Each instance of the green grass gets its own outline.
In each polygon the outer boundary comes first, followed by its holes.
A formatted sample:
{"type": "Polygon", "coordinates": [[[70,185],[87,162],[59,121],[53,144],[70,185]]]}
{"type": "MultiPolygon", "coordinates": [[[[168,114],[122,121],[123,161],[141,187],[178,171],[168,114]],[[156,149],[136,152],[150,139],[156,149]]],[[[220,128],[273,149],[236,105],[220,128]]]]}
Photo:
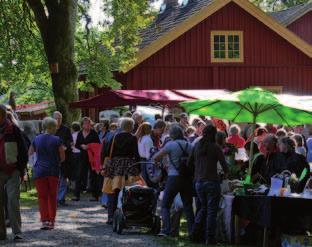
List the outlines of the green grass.
{"type": "MultiPolygon", "coordinates": [[[[157,241],[164,246],[168,246],[185,247],[203,247],[208,245],[200,244],[194,244],[189,241],[185,238],[184,237],[174,238],[169,237],[167,238],[161,238],[158,240],[157,241]]],[[[235,246],[229,245],[218,245],[218,247],[233,247],[235,246]]]]}
{"type": "MultiPolygon", "coordinates": [[[[199,244],[195,244],[190,242],[187,237],[187,226],[185,218],[182,218],[181,220],[180,233],[180,237],[174,237],[176,238],[170,237],[163,238],[157,237],[159,238],[156,237],[157,242],[164,246],[168,246],[185,247],[203,247],[208,245],[199,244]]],[[[218,245],[218,247],[230,247],[233,245],[218,245]]]]}
{"type": "Polygon", "coordinates": [[[33,186],[32,189],[26,192],[24,191],[21,192],[20,197],[21,206],[24,207],[33,207],[37,206],[37,192],[35,188],[33,186]]]}

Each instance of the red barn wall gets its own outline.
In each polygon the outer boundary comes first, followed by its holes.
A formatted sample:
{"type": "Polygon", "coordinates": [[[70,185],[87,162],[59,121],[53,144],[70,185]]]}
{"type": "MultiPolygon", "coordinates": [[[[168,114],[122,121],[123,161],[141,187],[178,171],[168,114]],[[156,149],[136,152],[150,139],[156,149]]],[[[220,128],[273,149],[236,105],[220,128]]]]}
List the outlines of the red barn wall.
{"type": "Polygon", "coordinates": [[[289,25],[288,28],[299,36],[304,40],[311,44],[312,46],[312,11],[309,12],[294,22],[289,25]]]}
{"type": "Polygon", "coordinates": [[[238,90],[250,86],[283,86],[283,91],[301,94],[312,93],[312,59],[307,56],[244,10],[234,3],[231,3],[226,6],[203,21],[166,46],[134,68],[125,74],[117,74],[116,77],[123,85],[124,89],[221,89],[238,90]],[[211,30],[242,30],[244,33],[244,63],[225,63],[223,64],[210,62],[210,34],[211,30]]]}

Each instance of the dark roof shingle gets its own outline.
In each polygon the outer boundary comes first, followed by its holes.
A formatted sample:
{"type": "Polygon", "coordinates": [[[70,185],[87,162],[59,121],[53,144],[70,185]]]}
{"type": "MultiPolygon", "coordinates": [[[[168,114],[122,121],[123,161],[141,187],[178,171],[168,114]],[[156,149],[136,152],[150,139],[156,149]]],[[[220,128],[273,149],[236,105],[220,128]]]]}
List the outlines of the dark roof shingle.
{"type": "Polygon", "coordinates": [[[170,7],[166,8],[164,12],[158,15],[153,23],[147,28],[141,32],[142,41],[140,47],[140,49],[144,48],[163,35],[194,14],[200,10],[204,7],[212,3],[215,0],[190,0],[188,4],[184,7],[170,7]]]}
{"type": "Polygon", "coordinates": [[[299,18],[306,13],[312,10],[312,2],[308,2],[310,3],[301,4],[281,11],[275,12],[270,13],[270,15],[280,23],[287,26],[288,25],[299,18]]]}

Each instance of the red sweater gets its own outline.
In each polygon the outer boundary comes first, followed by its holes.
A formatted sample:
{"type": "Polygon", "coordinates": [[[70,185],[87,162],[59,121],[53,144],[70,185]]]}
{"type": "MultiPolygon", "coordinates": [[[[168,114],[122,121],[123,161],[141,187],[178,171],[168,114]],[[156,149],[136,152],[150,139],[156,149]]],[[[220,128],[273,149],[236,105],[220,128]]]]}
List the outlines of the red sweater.
{"type": "Polygon", "coordinates": [[[244,147],[246,142],[245,142],[244,138],[240,137],[242,136],[236,135],[232,135],[227,138],[227,143],[232,144],[237,148],[242,148],[244,147]]]}

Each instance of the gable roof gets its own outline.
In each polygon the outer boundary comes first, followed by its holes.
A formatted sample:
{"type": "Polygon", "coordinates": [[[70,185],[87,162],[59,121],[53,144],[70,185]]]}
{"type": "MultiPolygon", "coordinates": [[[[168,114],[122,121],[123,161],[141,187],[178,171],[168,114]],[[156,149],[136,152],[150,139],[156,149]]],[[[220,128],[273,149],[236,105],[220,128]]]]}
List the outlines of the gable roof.
{"type": "Polygon", "coordinates": [[[286,26],[287,26],[294,22],[298,19],[305,15],[307,13],[311,11],[312,11],[312,2],[308,2],[308,3],[297,5],[295,6],[281,11],[275,12],[270,13],[270,15],[280,23],[286,26]]]}
{"type": "Polygon", "coordinates": [[[203,8],[211,4],[215,0],[190,0],[188,4],[184,8],[168,6],[164,12],[157,15],[154,22],[148,28],[144,29],[141,33],[142,41],[140,45],[140,49],[145,47],[163,35],[167,32],[181,23],[203,8]]]}
{"type": "Polygon", "coordinates": [[[123,72],[126,73],[154,54],[158,51],[205,19],[219,10],[231,2],[235,3],[279,35],[305,54],[312,58],[312,46],[303,40],[278,22],[269,15],[268,15],[247,0],[206,0],[196,1],[194,0],[190,2],[188,7],[173,9],[160,15],[152,25],[142,32],[142,43],[138,52],[136,62],[126,68],[123,72]]]}

